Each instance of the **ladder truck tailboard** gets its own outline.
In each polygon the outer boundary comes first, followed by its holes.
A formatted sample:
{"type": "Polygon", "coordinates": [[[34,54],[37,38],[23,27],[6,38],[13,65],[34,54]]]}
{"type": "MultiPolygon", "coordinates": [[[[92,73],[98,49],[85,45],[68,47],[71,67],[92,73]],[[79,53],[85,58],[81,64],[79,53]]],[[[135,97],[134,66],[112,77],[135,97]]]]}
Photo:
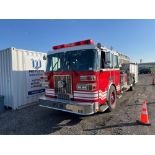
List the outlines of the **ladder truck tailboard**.
{"type": "Polygon", "coordinates": [[[92,39],[89,39],[76,42],[54,46],[52,50],[48,53],[47,58],[47,64],[46,71],[43,77],[41,77],[42,84],[45,88],[45,95],[39,99],[39,105],[42,107],[68,112],[81,115],[90,115],[99,112],[103,112],[106,110],[113,111],[116,107],[117,99],[119,95],[125,95],[122,93],[128,90],[133,90],[134,86],[138,81],[138,67],[136,63],[131,63],[130,58],[124,55],[119,52],[107,48],[103,46],[99,43],[95,44],[95,43],[92,39]]]}

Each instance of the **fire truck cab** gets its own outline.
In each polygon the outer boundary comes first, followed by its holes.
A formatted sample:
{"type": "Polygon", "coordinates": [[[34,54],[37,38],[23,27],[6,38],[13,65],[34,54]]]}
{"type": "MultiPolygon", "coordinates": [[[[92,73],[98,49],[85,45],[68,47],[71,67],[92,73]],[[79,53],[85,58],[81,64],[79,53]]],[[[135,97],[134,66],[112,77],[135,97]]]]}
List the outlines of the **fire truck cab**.
{"type": "Polygon", "coordinates": [[[133,87],[135,83],[135,75],[127,72],[129,67],[125,70],[124,64],[119,62],[126,59],[129,64],[129,58],[125,56],[123,60],[121,54],[115,51],[104,47],[99,43],[95,44],[93,40],[89,39],[90,40],[85,40],[68,44],[59,45],[53,47],[53,51],[49,52],[47,58],[47,66],[46,70],[45,75],[41,78],[43,86],[45,86],[45,95],[40,98],[39,102],[41,107],[64,111],[82,115],[89,115],[93,114],[97,112],[102,112],[107,109],[110,111],[114,110],[116,106],[116,99],[117,95],[120,95],[123,91],[133,87]],[[130,78],[130,84],[128,81],[130,78]]]}

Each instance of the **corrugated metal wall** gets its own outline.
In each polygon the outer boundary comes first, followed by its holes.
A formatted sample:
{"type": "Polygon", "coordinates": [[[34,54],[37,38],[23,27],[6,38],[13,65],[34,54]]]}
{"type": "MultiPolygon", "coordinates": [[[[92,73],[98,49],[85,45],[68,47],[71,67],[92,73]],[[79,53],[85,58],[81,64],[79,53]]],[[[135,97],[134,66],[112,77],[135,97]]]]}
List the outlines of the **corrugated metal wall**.
{"type": "Polygon", "coordinates": [[[26,79],[25,73],[24,69],[25,71],[24,65],[25,65],[23,52],[20,49],[20,51],[16,49],[13,49],[12,52],[11,56],[12,58],[12,72],[11,70],[12,78],[12,89],[14,97],[13,98],[13,109],[15,109],[24,104],[26,104],[26,87],[27,89],[26,84],[27,84],[26,79]]]}
{"type": "Polygon", "coordinates": [[[12,89],[11,75],[12,65],[11,53],[11,49],[4,49],[6,50],[1,50],[0,53],[0,95],[4,95],[5,96],[4,100],[4,104],[7,106],[11,106],[13,98],[12,89]]]}
{"type": "Polygon", "coordinates": [[[12,109],[16,109],[20,107],[29,103],[36,102],[40,96],[41,94],[32,95],[28,95],[27,82],[27,78],[26,76],[30,69],[31,70],[35,70],[32,66],[31,58],[32,59],[41,59],[42,61],[42,67],[38,69],[41,70],[45,70],[46,65],[46,61],[43,60],[43,56],[47,54],[44,53],[31,51],[21,50],[22,49],[9,48],[11,49],[2,50],[0,53],[0,94],[5,96],[5,105],[14,108],[12,109]]]}

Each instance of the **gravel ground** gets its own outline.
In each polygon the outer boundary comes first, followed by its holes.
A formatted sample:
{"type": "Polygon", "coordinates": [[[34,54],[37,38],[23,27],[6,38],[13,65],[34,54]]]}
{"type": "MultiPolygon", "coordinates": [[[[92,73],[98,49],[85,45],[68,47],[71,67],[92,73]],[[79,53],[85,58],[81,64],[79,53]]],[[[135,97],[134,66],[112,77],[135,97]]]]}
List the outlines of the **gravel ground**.
{"type": "Polygon", "coordinates": [[[90,116],[85,116],[85,117],[72,114],[43,108],[36,105],[31,106],[26,108],[13,111],[7,111],[4,113],[0,114],[0,134],[23,135],[38,135],[42,134],[71,135],[76,134],[93,135],[97,134],[114,135],[127,135],[125,134],[132,135],[136,135],[155,134],[155,86],[151,86],[152,80],[150,75],[139,75],[139,82],[136,86],[134,91],[129,91],[124,94],[121,98],[117,100],[117,106],[116,110],[110,113],[106,112],[97,114],[90,116]],[[137,124],[136,121],[139,117],[141,109],[142,100],[146,100],[148,102],[148,106],[149,118],[152,126],[142,126],[137,124]]]}

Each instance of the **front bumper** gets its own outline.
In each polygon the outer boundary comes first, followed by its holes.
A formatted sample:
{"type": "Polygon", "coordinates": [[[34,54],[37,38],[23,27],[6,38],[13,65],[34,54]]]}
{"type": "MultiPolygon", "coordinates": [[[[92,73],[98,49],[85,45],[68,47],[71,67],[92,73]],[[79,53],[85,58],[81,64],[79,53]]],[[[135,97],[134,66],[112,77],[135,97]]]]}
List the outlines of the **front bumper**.
{"type": "Polygon", "coordinates": [[[39,100],[39,105],[42,107],[58,110],[64,111],[77,114],[82,115],[89,115],[93,114],[97,112],[99,108],[98,107],[98,102],[77,102],[68,100],[64,100],[51,98],[44,96],[42,96],[39,100]]]}

